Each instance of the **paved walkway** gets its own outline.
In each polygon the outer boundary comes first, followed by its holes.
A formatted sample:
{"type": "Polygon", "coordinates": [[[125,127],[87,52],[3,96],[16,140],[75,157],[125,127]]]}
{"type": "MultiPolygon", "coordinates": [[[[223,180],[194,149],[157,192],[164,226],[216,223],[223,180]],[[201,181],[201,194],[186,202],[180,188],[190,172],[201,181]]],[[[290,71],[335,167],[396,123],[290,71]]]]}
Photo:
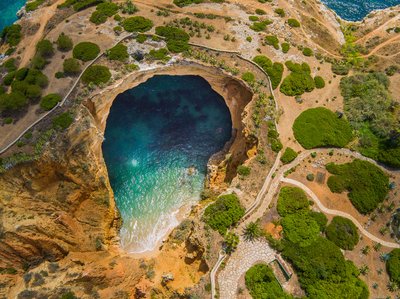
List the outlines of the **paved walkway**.
{"type": "Polygon", "coordinates": [[[235,252],[231,256],[225,268],[218,274],[219,289],[220,299],[232,299],[236,297],[238,286],[238,282],[241,276],[253,265],[259,262],[270,263],[275,259],[275,253],[273,249],[271,249],[266,241],[262,240],[251,242],[246,242],[241,238],[239,245],[235,252]]]}

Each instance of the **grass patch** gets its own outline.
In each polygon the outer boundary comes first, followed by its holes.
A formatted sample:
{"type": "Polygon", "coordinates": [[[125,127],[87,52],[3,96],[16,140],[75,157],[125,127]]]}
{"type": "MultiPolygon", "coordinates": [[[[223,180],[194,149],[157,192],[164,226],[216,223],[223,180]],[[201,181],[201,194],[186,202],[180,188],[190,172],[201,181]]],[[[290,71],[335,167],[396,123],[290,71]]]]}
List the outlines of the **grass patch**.
{"type": "Polygon", "coordinates": [[[345,250],[353,250],[359,241],[359,237],[358,233],[357,228],[351,220],[336,215],[326,229],[326,235],[328,239],[334,243],[339,247],[345,250]]]}
{"type": "Polygon", "coordinates": [[[335,193],[341,193],[348,190],[348,197],[358,211],[363,214],[367,214],[376,209],[379,204],[385,199],[389,191],[389,178],[380,168],[369,162],[356,159],[353,162],[339,165],[338,164],[330,163],[326,165],[327,170],[332,174],[327,183],[331,191],[335,193]]]}

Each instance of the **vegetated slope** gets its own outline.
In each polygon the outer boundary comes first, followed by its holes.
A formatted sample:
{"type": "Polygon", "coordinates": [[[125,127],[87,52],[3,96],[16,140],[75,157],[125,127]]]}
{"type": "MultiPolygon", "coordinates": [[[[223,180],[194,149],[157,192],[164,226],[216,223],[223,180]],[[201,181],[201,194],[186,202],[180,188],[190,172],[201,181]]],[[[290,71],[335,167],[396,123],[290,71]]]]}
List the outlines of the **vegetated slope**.
{"type": "Polygon", "coordinates": [[[304,148],[309,149],[319,147],[345,147],[353,138],[351,126],[349,124],[347,120],[338,116],[334,112],[322,107],[309,109],[300,114],[300,115],[295,121],[293,127],[294,135],[296,139],[304,148]]]}

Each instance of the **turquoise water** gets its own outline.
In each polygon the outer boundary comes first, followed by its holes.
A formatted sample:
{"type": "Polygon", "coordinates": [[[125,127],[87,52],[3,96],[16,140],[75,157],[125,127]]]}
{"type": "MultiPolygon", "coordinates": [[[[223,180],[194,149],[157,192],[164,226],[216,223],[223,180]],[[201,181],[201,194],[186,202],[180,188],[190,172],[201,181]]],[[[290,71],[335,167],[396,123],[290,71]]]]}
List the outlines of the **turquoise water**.
{"type": "Polygon", "coordinates": [[[9,25],[13,23],[17,20],[17,18],[16,14],[26,2],[26,0],[11,0],[13,1],[7,0],[0,0],[0,32],[2,31],[4,27],[9,25]]]}
{"type": "Polygon", "coordinates": [[[384,9],[390,7],[395,6],[400,4],[400,0],[322,0],[322,2],[332,9],[343,19],[350,21],[360,21],[372,11],[379,9],[384,9]]]}
{"type": "Polygon", "coordinates": [[[103,152],[115,198],[123,219],[123,224],[120,234],[122,247],[129,252],[143,252],[152,250],[171,228],[178,224],[176,216],[179,208],[196,203],[202,190],[207,169],[206,165],[210,156],[222,149],[231,136],[232,125],[229,111],[220,95],[213,91],[210,86],[203,78],[196,76],[156,76],[144,83],[119,95],[113,103],[107,122],[103,152]]]}

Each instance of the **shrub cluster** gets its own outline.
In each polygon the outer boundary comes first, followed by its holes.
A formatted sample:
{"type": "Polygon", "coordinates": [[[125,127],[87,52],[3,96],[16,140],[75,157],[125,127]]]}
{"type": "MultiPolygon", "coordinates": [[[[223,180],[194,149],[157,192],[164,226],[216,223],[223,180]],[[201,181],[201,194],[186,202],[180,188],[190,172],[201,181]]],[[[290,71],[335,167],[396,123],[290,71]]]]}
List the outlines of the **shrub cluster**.
{"type": "Polygon", "coordinates": [[[398,285],[400,285],[400,249],[395,249],[390,252],[389,257],[389,258],[386,262],[386,268],[389,275],[391,281],[392,281],[398,285]]]}
{"type": "Polygon", "coordinates": [[[331,191],[335,193],[340,193],[344,191],[349,191],[348,196],[351,202],[360,213],[365,214],[372,212],[386,197],[389,191],[389,178],[381,169],[370,162],[357,159],[349,163],[338,165],[339,164],[330,163],[326,165],[327,170],[333,175],[329,177],[327,184],[331,191]]]}
{"type": "Polygon", "coordinates": [[[270,78],[273,90],[274,89],[276,89],[279,85],[282,79],[284,68],[282,64],[277,62],[273,63],[272,62],[268,57],[261,55],[254,57],[253,61],[259,65],[268,75],[270,78]]]}
{"type": "Polygon", "coordinates": [[[353,138],[352,130],[350,125],[346,119],[338,117],[335,113],[323,107],[309,109],[301,113],[299,117],[295,121],[293,125],[293,131],[296,139],[304,148],[308,149],[322,147],[345,147],[353,138]]]}
{"type": "Polygon", "coordinates": [[[269,121],[268,124],[268,140],[271,145],[271,149],[275,152],[278,153],[283,147],[283,146],[279,138],[279,134],[274,123],[271,121],[269,121]]]}
{"type": "Polygon", "coordinates": [[[69,127],[72,123],[73,122],[73,118],[71,114],[68,112],[66,112],[59,115],[53,119],[53,127],[57,129],[64,130],[69,127]]]}
{"type": "Polygon", "coordinates": [[[73,46],[73,42],[71,38],[68,36],[63,33],[65,32],[62,32],[59,36],[57,40],[57,45],[59,50],[64,52],[68,52],[68,51],[72,50],[73,46]]]}
{"type": "Polygon", "coordinates": [[[190,48],[188,43],[190,39],[190,36],[183,30],[179,28],[170,26],[158,26],[160,27],[156,27],[156,34],[162,36],[166,39],[167,45],[168,50],[174,53],[178,53],[186,51],[190,48]]]}
{"type": "Polygon", "coordinates": [[[104,0],[66,0],[63,4],[59,5],[58,8],[62,8],[73,7],[75,11],[81,11],[85,9],[96,5],[100,3],[104,2],[104,0]]]}
{"type": "Polygon", "coordinates": [[[315,78],[314,76],[314,80],[316,88],[321,89],[325,87],[325,83],[324,79],[320,76],[316,76],[315,78]]]}
{"type": "Polygon", "coordinates": [[[303,55],[309,57],[313,55],[314,54],[312,49],[306,47],[306,49],[305,47],[302,51],[303,55]]]}
{"type": "Polygon", "coordinates": [[[326,229],[326,235],[328,239],[334,243],[339,247],[345,250],[353,250],[359,241],[359,237],[358,233],[357,228],[351,220],[336,215],[326,229]]]}
{"type": "Polygon", "coordinates": [[[298,156],[297,152],[292,149],[293,148],[287,147],[280,160],[281,160],[283,164],[287,164],[293,161],[298,156]]]}
{"type": "Polygon", "coordinates": [[[174,0],[173,2],[176,6],[181,7],[182,7],[193,4],[198,4],[204,2],[204,0],[174,0]]]}
{"type": "Polygon", "coordinates": [[[290,27],[295,28],[300,27],[300,22],[298,20],[291,18],[289,19],[288,20],[288,24],[290,27]]]}
{"type": "Polygon", "coordinates": [[[109,70],[106,66],[96,65],[92,65],[86,69],[82,76],[82,80],[85,84],[89,84],[92,83],[98,85],[102,83],[107,83],[111,78],[111,74],[109,70]]]}
{"type": "Polygon", "coordinates": [[[130,17],[124,20],[122,24],[123,27],[126,31],[131,32],[145,32],[149,30],[153,27],[153,22],[149,19],[146,18],[142,16],[133,16],[135,17],[130,17]]]}
{"type": "Polygon", "coordinates": [[[110,2],[105,2],[97,5],[96,10],[92,14],[90,18],[90,21],[97,25],[101,24],[106,22],[108,18],[116,14],[117,13],[119,8],[117,4],[110,2]]]}
{"type": "Polygon", "coordinates": [[[237,167],[237,173],[242,176],[246,176],[250,175],[251,171],[251,168],[247,166],[243,165],[241,165],[237,167]]]}
{"type": "Polygon", "coordinates": [[[205,211],[203,218],[206,223],[213,229],[217,231],[222,235],[225,235],[226,231],[232,226],[236,224],[243,216],[246,210],[242,207],[238,198],[235,194],[230,194],[228,195],[224,195],[219,197],[216,202],[208,206],[205,211]]]}
{"type": "Polygon", "coordinates": [[[81,72],[81,68],[80,64],[78,60],[74,58],[67,58],[63,63],[63,68],[64,74],[73,76],[78,74],[81,72]]]}
{"type": "Polygon", "coordinates": [[[294,96],[301,95],[305,92],[310,92],[315,89],[315,84],[313,79],[311,76],[311,70],[308,64],[306,63],[299,64],[289,61],[284,63],[291,72],[283,81],[280,87],[280,91],[284,94],[288,96],[294,96]]]}
{"type": "Polygon", "coordinates": [[[288,53],[290,49],[290,44],[285,42],[286,43],[283,43],[281,44],[281,48],[283,53],[288,53]]]}
{"type": "Polygon", "coordinates": [[[40,103],[40,107],[44,110],[48,111],[54,108],[61,100],[62,99],[60,95],[58,94],[50,94],[44,97],[43,97],[40,103]]]}
{"type": "Polygon", "coordinates": [[[264,31],[266,29],[267,25],[271,24],[273,22],[270,20],[265,20],[261,21],[257,21],[250,25],[250,29],[251,29],[257,32],[264,31]]]}
{"type": "Polygon", "coordinates": [[[100,51],[100,50],[99,46],[94,43],[90,42],[81,42],[74,47],[73,52],[73,57],[82,61],[86,62],[94,59],[99,55],[100,51]]]}
{"type": "Polygon", "coordinates": [[[308,199],[306,195],[303,190],[297,187],[282,187],[280,191],[278,200],[277,205],[277,210],[280,216],[284,217],[284,216],[300,212],[303,212],[308,210],[310,204],[308,199]]]}
{"type": "Polygon", "coordinates": [[[3,29],[1,34],[0,36],[5,42],[11,46],[15,46],[18,45],[21,40],[22,36],[21,29],[22,29],[21,25],[17,24],[13,24],[13,25],[8,26],[3,29]]]}
{"type": "Polygon", "coordinates": [[[40,5],[44,3],[45,0],[36,0],[34,1],[28,2],[25,7],[26,11],[28,12],[36,10],[40,5]]]}
{"type": "Polygon", "coordinates": [[[149,55],[148,53],[148,58],[151,60],[157,60],[165,62],[167,62],[170,58],[168,50],[166,48],[162,48],[157,50],[154,49],[150,50],[149,55]]]}
{"type": "Polygon", "coordinates": [[[277,50],[279,50],[280,47],[279,42],[279,38],[278,40],[277,36],[273,35],[267,35],[265,38],[265,42],[267,45],[271,45],[272,46],[277,50]]]}
{"type": "Polygon", "coordinates": [[[123,44],[120,43],[115,46],[107,51],[106,53],[107,57],[111,60],[115,60],[123,62],[127,60],[129,57],[129,55],[127,51],[128,47],[123,44]]]}

